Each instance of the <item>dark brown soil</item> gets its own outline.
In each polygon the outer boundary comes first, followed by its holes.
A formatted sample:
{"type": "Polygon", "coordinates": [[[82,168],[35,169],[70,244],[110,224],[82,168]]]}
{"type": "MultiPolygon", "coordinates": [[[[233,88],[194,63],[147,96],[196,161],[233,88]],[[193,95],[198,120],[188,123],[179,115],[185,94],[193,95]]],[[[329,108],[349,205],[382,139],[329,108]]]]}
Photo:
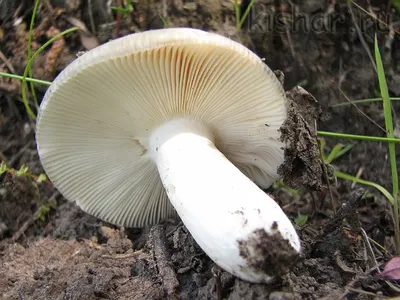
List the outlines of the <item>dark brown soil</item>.
{"type": "MultiPolygon", "coordinates": [[[[299,214],[308,216],[307,223],[297,227],[304,247],[302,254],[290,271],[278,278],[271,284],[249,284],[221,270],[203,253],[179,220],[168,220],[151,228],[125,229],[106,224],[84,213],[72,203],[68,202],[48,183],[37,184],[29,177],[6,173],[0,176],[0,299],[280,299],[379,299],[399,295],[400,288],[396,283],[382,280],[377,274],[376,267],[381,268],[395,252],[390,208],[383,196],[373,189],[359,190],[360,186],[341,180],[335,185],[330,167],[322,165],[315,135],[315,117],[319,129],[357,134],[384,136],[379,126],[385,127],[380,103],[332,108],[333,104],[346,101],[344,95],[352,99],[377,97],[378,87],[376,75],[367,51],[373,52],[373,37],[377,32],[392,96],[400,96],[400,39],[398,34],[381,25],[344,0],[331,1],[311,0],[304,1],[258,0],[240,34],[235,30],[234,0],[191,0],[137,1],[131,14],[121,17],[109,9],[107,0],[42,0],[39,8],[33,36],[33,48],[36,49],[58,33],[73,26],[86,26],[86,32],[73,33],[58,41],[37,57],[33,66],[33,77],[50,81],[79,53],[121,35],[165,26],[160,16],[165,19],[169,27],[193,27],[216,32],[240,41],[261,56],[271,68],[283,71],[293,114],[283,130],[291,146],[286,154],[287,160],[281,171],[286,184],[277,184],[272,192],[293,221],[299,214]],[[332,20],[337,21],[313,30],[290,26],[278,17],[287,14],[290,25],[295,12],[308,20],[332,20]],[[314,95],[315,99],[304,90],[295,85],[300,85],[314,95]],[[375,242],[368,242],[367,235],[375,242]]],[[[17,169],[26,164],[30,173],[38,175],[43,171],[38,158],[34,137],[34,122],[30,121],[21,102],[20,82],[0,77],[0,157],[8,166],[17,169]]],[[[0,71],[22,74],[26,63],[27,34],[34,0],[15,1],[0,1],[0,71]]],[[[334,167],[349,174],[361,173],[361,178],[373,181],[391,189],[390,169],[386,144],[327,139],[327,149],[339,142],[353,145],[351,151],[334,162],[334,167]]],[[[390,1],[360,1],[358,5],[397,28],[400,18],[390,1]]],[[[399,106],[394,102],[394,118],[397,134],[400,129],[399,106]]],[[[40,102],[46,87],[37,85],[37,95],[40,102]]],[[[242,0],[242,10],[251,1],[242,0]]]]}

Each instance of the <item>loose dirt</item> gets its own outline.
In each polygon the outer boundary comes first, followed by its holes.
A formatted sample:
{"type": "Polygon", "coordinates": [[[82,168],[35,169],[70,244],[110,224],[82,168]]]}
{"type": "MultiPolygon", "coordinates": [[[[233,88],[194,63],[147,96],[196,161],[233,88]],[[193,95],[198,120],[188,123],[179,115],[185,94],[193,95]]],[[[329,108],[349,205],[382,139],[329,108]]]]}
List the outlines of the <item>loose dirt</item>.
{"type": "MultiPolygon", "coordinates": [[[[151,228],[137,229],[117,228],[87,215],[72,203],[68,202],[48,183],[37,184],[28,177],[5,173],[0,178],[0,299],[268,299],[272,300],[307,299],[377,299],[396,295],[400,289],[395,283],[382,280],[377,274],[376,267],[382,267],[394,252],[393,231],[389,205],[377,191],[372,189],[361,190],[350,182],[332,180],[331,168],[322,164],[315,129],[383,136],[382,130],[365,116],[384,127],[382,108],[379,103],[365,105],[336,107],[332,105],[352,99],[376,97],[378,88],[375,72],[364,45],[371,51],[374,35],[377,31],[391,94],[399,97],[399,82],[400,40],[397,34],[373,20],[366,25],[362,21],[370,18],[354,6],[349,6],[346,1],[288,1],[258,0],[239,34],[235,27],[234,0],[152,1],[134,1],[134,11],[126,16],[120,16],[109,8],[108,1],[68,0],[41,1],[33,34],[33,50],[37,49],[55,34],[73,26],[79,26],[86,31],[68,35],[39,55],[33,66],[33,77],[50,81],[81,52],[121,35],[151,29],[180,26],[194,27],[219,33],[241,42],[257,53],[272,69],[280,69],[284,73],[291,117],[282,129],[289,146],[281,173],[285,180],[269,190],[293,221],[300,215],[309,217],[306,222],[297,226],[302,241],[303,253],[290,270],[270,284],[252,284],[242,281],[219,269],[201,250],[179,220],[168,220],[151,228]],[[323,20],[318,30],[288,26],[295,13],[309,20],[323,20]],[[360,28],[364,40],[357,35],[360,28]],[[285,14],[289,19],[278,19],[285,14]],[[368,242],[367,235],[375,242],[368,242]]],[[[20,81],[0,78],[0,157],[7,165],[18,170],[24,163],[33,175],[43,172],[38,158],[34,137],[34,123],[28,119],[20,96],[20,81]]],[[[27,34],[34,1],[12,1],[0,1],[0,71],[22,74],[26,63],[27,34]]],[[[326,140],[326,149],[330,149],[338,142],[354,145],[351,151],[334,162],[334,167],[350,174],[360,173],[363,179],[374,181],[390,189],[390,171],[386,144],[339,140],[326,140]]],[[[386,1],[357,1],[359,5],[379,17],[391,15],[393,25],[400,19],[395,9],[386,1]]],[[[37,85],[37,97],[40,101],[46,87],[37,85]]],[[[397,132],[399,105],[393,104],[397,132]]],[[[250,1],[242,1],[243,12],[250,1]]]]}

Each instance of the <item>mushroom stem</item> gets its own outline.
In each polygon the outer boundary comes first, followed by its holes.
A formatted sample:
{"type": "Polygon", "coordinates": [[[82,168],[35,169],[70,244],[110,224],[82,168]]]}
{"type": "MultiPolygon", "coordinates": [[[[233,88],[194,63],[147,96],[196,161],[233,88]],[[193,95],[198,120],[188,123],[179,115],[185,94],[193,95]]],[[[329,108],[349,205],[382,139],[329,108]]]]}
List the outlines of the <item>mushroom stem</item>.
{"type": "Polygon", "coordinates": [[[184,119],[175,119],[162,125],[153,132],[150,139],[150,154],[157,165],[160,176],[169,198],[172,204],[197,243],[215,263],[227,271],[245,280],[252,282],[267,282],[284,272],[292,265],[300,250],[300,242],[293,225],[275,201],[259,188],[237,168],[215,147],[213,134],[206,126],[196,121],[184,119]]]}

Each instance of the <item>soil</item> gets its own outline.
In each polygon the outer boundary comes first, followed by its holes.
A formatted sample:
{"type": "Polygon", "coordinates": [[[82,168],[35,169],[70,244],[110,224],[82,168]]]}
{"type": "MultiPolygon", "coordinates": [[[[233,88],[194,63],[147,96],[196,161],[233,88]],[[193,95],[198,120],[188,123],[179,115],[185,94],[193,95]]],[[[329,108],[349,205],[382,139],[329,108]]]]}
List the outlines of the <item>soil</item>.
{"type": "MultiPolygon", "coordinates": [[[[165,27],[193,27],[219,33],[241,42],[258,54],[272,68],[284,72],[291,117],[282,129],[290,146],[287,151],[285,163],[280,171],[285,180],[269,190],[293,221],[300,215],[308,217],[305,223],[296,225],[302,241],[302,255],[290,270],[270,284],[251,284],[238,279],[217,267],[201,250],[179,220],[167,220],[150,228],[136,229],[118,228],[91,217],[63,198],[49,182],[36,183],[31,176],[18,176],[11,171],[0,176],[0,299],[230,299],[383,299],[400,294],[395,281],[384,280],[377,272],[395,254],[390,206],[382,195],[375,190],[332,178],[332,167],[323,165],[315,135],[316,126],[320,130],[379,136],[383,136],[384,119],[381,105],[377,103],[331,107],[346,100],[376,97],[378,89],[376,74],[368,54],[373,51],[373,40],[376,32],[381,49],[391,96],[400,96],[400,39],[396,31],[400,17],[389,1],[357,1],[360,7],[389,23],[390,27],[384,26],[344,0],[315,0],[301,1],[257,0],[241,31],[235,29],[234,0],[202,0],[136,1],[132,12],[123,17],[108,7],[120,1],[90,0],[45,0],[39,6],[33,33],[33,50],[37,49],[49,39],[65,29],[76,26],[82,29],[59,40],[35,59],[32,71],[35,78],[51,80],[79,54],[111,39],[134,32],[165,27]],[[294,22],[301,18],[319,27],[311,30],[294,22]]],[[[32,175],[43,173],[37,153],[34,136],[35,124],[28,117],[21,101],[20,81],[0,78],[0,157],[9,167],[17,170],[24,164],[32,175]]],[[[0,71],[22,74],[26,63],[27,36],[34,0],[17,1],[0,1],[0,71]]],[[[391,178],[386,143],[326,139],[326,149],[331,149],[336,143],[353,144],[352,150],[334,161],[334,167],[341,171],[378,183],[391,190],[391,178]]],[[[394,102],[393,111],[397,135],[400,129],[399,106],[394,102]]],[[[39,102],[45,91],[45,86],[36,85],[39,102]]],[[[250,1],[243,0],[240,6],[243,12],[250,1]]]]}

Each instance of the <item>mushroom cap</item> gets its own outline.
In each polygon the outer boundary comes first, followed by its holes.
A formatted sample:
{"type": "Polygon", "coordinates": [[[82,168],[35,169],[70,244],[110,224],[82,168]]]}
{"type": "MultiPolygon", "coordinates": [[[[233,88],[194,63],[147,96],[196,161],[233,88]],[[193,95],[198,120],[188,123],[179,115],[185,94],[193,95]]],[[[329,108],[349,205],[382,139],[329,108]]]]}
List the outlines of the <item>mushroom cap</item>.
{"type": "Polygon", "coordinates": [[[167,197],[156,166],[148,152],[149,138],[154,129],[169,120],[180,118],[197,120],[206,125],[213,133],[216,147],[247,176],[263,188],[269,187],[277,178],[277,168],[284,161],[279,129],[286,118],[286,102],[284,90],[272,71],[252,52],[240,44],[222,36],[194,29],[177,28],[156,30],[129,35],[104,44],[82,55],[63,70],[48,89],[42,102],[38,116],[36,137],[39,155],[45,171],[54,184],[67,199],[74,201],[86,212],[110,223],[128,227],[140,227],[158,222],[162,218],[175,216],[175,212],[167,197]]]}

